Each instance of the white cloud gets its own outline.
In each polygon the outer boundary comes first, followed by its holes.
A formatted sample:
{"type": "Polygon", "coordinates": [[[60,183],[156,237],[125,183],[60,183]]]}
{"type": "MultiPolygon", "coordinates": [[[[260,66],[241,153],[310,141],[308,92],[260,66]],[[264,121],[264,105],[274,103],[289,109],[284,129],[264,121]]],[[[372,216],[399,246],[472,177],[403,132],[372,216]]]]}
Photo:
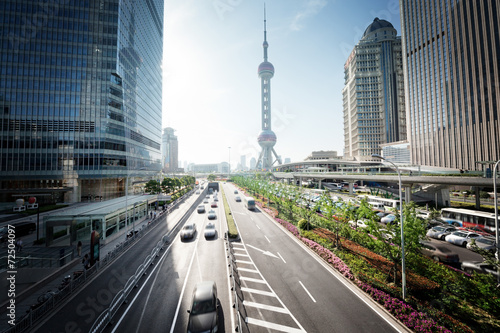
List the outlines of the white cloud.
{"type": "Polygon", "coordinates": [[[303,21],[315,15],[323,8],[327,5],[328,0],[306,0],[304,8],[299,12],[295,16],[292,21],[289,28],[293,31],[300,31],[303,27],[303,21]]]}

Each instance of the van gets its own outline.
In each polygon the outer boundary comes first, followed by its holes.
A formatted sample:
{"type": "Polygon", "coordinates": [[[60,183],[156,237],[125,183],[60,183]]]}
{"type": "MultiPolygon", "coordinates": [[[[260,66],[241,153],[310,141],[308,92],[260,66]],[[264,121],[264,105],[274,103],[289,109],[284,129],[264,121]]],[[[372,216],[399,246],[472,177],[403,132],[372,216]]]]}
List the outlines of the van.
{"type": "Polygon", "coordinates": [[[381,211],[385,211],[385,207],[383,203],[375,202],[368,202],[369,205],[374,209],[380,210],[381,211]]]}

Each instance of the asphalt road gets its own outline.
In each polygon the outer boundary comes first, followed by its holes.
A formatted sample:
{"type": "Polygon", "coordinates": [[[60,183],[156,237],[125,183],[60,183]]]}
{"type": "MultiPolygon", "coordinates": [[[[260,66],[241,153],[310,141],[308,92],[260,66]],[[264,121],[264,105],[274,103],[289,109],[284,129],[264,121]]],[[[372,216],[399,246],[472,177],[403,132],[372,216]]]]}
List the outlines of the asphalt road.
{"type": "MultiPolygon", "coordinates": [[[[196,283],[203,280],[214,280],[218,288],[218,297],[221,305],[219,311],[221,332],[232,330],[232,313],[230,304],[224,236],[225,225],[219,217],[216,223],[218,233],[214,239],[206,240],[203,236],[203,228],[207,220],[206,214],[197,214],[196,208],[195,195],[188,200],[192,212],[185,216],[187,205],[169,214],[167,221],[160,223],[134,245],[113,263],[103,270],[90,283],[58,309],[52,316],[36,327],[36,332],[88,332],[98,316],[110,305],[114,297],[136,271],[163,235],[170,234],[170,241],[163,249],[129,296],[126,303],[121,306],[113,319],[113,324],[106,327],[106,332],[186,332],[191,293],[196,283]],[[177,223],[183,224],[188,220],[197,224],[197,233],[192,240],[181,241],[177,233],[180,227],[177,223]]],[[[202,192],[203,198],[206,192],[202,192]]]]}
{"type": "Polygon", "coordinates": [[[251,332],[267,332],[277,330],[288,332],[393,332],[406,330],[342,277],[326,265],[267,216],[258,210],[248,211],[242,202],[235,202],[234,185],[223,185],[241,236],[241,242],[233,243],[246,312],[246,321],[251,332]]]}

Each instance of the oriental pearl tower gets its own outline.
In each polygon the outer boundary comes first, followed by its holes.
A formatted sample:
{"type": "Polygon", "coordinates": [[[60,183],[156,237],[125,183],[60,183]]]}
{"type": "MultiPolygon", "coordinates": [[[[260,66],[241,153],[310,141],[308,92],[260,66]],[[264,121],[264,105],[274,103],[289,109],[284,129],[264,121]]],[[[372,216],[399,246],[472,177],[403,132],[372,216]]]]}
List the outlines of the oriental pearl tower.
{"type": "Polygon", "coordinates": [[[281,160],[273,148],[277,140],[276,134],[271,129],[271,104],[270,83],[271,79],[274,75],[274,66],[268,61],[267,52],[268,45],[266,37],[266,22],[265,7],[264,10],[264,40],[263,44],[264,56],[264,61],[258,66],[258,74],[261,81],[261,94],[262,116],[262,131],[258,137],[258,142],[262,149],[257,162],[256,167],[258,168],[267,170],[271,168],[276,161],[281,165],[281,160]],[[273,162],[273,154],[277,158],[273,162]]]}

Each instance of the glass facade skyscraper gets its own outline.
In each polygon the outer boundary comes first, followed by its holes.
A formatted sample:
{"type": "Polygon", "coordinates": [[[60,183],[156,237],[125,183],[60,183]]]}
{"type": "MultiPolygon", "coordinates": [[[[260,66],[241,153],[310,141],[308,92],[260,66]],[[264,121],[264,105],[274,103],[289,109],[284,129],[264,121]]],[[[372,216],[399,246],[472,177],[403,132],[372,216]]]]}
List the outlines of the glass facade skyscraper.
{"type": "Polygon", "coordinates": [[[363,36],[351,53],[344,66],[345,80],[345,86],[342,91],[343,99],[344,131],[344,158],[362,161],[375,161],[371,154],[381,154],[381,144],[401,141],[406,139],[406,118],[404,100],[404,80],[403,76],[401,39],[392,24],[383,19],[375,18],[365,31],[363,36]]]}
{"type": "Polygon", "coordinates": [[[50,0],[44,1],[2,0],[0,4],[1,56],[0,97],[1,114],[0,119],[0,201],[13,203],[16,195],[38,195],[46,201],[65,202],[113,198],[124,194],[126,184],[136,183],[131,178],[147,179],[161,171],[162,75],[161,67],[163,52],[163,0],[50,0]]]}
{"type": "Polygon", "coordinates": [[[500,125],[499,118],[500,102],[499,67],[500,51],[500,5],[498,1],[482,0],[400,0],[404,61],[406,100],[408,119],[408,132],[411,150],[411,160],[413,164],[467,170],[480,170],[482,166],[476,162],[500,160],[500,125]]]}

